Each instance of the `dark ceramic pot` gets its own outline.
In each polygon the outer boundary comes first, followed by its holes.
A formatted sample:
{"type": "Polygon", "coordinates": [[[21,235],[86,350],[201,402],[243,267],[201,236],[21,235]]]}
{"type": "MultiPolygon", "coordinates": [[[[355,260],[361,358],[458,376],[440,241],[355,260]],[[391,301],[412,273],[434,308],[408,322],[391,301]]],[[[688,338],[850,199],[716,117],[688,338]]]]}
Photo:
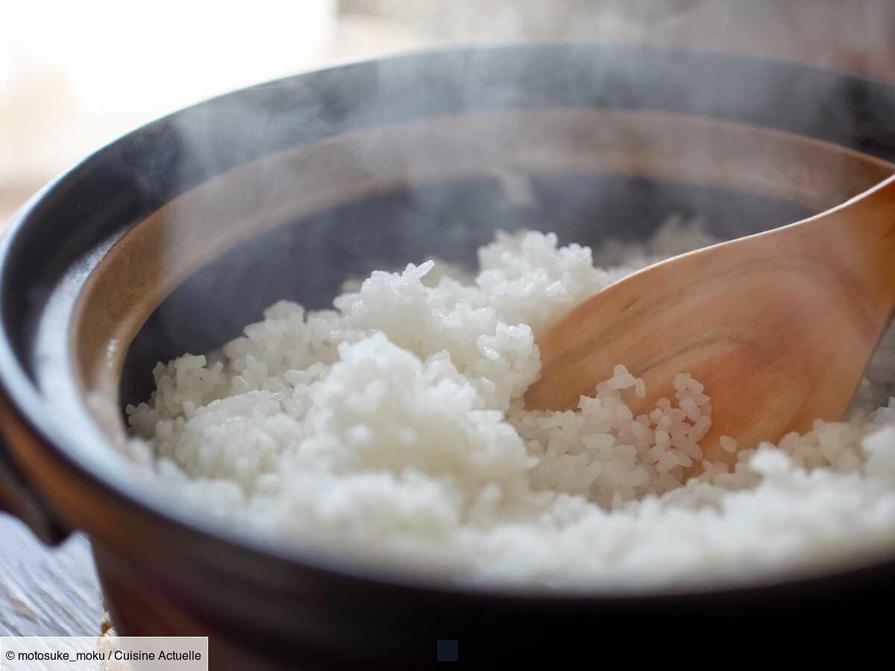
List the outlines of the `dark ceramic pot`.
{"type": "Polygon", "coordinates": [[[541,45],[428,53],[344,66],[253,87],[200,104],[141,128],[97,152],[46,187],[18,213],[0,248],[0,406],[5,445],[0,451],[0,502],[49,542],[79,528],[89,534],[107,601],[119,632],[135,635],[208,634],[215,669],[423,668],[435,662],[436,639],[459,640],[461,662],[498,664],[569,652],[630,629],[668,632],[670,624],[718,629],[744,620],[805,621],[889,603],[895,595],[895,557],[855,558],[854,566],[830,574],[674,592],[624,594],[607,589],[577,594],[472,588],[372,569],[308,549],[280,546],[183,510],[128,478],[113,444],[122,438],[121,407],[148,395],[154,361],[218,347],[275,300],[289,297],[313,308],[328,305],[343,278],[432,255],[462,263],[499,228],[556,230],[562,239],[594,244],[609,236],[640,240],[670,213],[702,214],[722,237],[733,237],[792,221],[836,204],[889,175],[895,154],[895,88],[888,84],[810,67],[715,54],[583,45],[541,45]]]}

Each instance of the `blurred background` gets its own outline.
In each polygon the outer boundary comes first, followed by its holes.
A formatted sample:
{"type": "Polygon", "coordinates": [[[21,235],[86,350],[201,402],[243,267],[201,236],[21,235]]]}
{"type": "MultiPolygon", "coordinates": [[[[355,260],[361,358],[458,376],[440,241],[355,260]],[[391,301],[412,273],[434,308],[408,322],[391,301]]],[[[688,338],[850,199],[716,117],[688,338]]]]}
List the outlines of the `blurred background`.
{"type": "Polygon", "coordinates": [[[586,41],[670,44],[753,54],[863,72],[881,78],[895,77],[895,0],[447,0],[254,0],[248,4],[205,0],[154,0],[150,4],[104,0],[25,0],[0,0],[0,227],[40,185],[80,157],[131,128],[178,108],[231,89],[344,60],[447,44],[568,39],[586,41]]]}

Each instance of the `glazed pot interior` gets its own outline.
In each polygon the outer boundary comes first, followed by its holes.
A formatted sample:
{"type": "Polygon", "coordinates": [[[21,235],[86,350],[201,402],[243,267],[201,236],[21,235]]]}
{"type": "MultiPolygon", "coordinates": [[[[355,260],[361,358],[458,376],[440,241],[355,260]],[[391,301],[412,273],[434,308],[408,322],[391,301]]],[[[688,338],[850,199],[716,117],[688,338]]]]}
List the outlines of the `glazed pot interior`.
{"type": "Polygon", "coordinates": [[[295,300],[310,308],[327,308],[344,280],[434,257],[473,267],[476,248],[490,241],[497,230],[531,229],[556,232],[563,242],[578,242],[598,249],[606,240],[645,241],[668,216],[702,217],[712,233],[724,240],[785,224],[835,205],[877,183],[892,171],[883,161],[830,144],[749,125],[694,116],[640,111],[594,110],[531,110],[443,117],[346,134],[269,156],[214,178],[172,200],[133,227],[111,247],[92,272],[77,303],[72,328],[78,375],[91,411],[112,437],[121,440],[120,407],[149,398],[154,364],[185,353],[204,353],[220,347],[276,300],[295,300]]]}

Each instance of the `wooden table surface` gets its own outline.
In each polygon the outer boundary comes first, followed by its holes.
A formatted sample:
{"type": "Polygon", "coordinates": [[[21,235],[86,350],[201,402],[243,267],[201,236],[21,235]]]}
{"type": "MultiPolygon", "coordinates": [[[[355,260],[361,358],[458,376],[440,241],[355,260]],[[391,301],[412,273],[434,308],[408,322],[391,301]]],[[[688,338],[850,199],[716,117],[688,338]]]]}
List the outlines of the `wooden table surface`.
{"type": "Polygon", "coordinates": [[[99,635],[103,611],[101,594],[94,569],[89,542],[83,534],[76,534],[58,548],[49,549],[36,540],[24,525],[9,516],[0,514],[0,635],[99,635]]]}

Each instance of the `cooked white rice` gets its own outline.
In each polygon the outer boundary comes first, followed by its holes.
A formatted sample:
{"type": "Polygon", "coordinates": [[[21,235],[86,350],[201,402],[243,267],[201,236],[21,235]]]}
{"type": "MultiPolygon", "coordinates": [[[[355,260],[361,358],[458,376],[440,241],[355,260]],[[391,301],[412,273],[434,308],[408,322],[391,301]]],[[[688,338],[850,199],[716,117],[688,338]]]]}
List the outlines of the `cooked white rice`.
{"type": "MultiPolygon", "coordinates": [[[[676,398],[661,400],[651,414],[634,417],[622,396],[644,397],[645,386],[621,365],[573,412],[526,412],[519,399],[540,371],[536,335],[573,306],[613,280],[659,257],[711,242],[696,225],[672,221],[646,246],[616,245],[598,252],[608,270],[593,267],[591,250],[577,245],[558,247],[555,234],[504,234],[478,252],[480,270],[474,279],[431,259],[398,273],[378,272],[335,300],[335,310],[307,313],[295,303],[279,302],[215,356],[184,356],[155,368],[156,389],[149,403],[128,408],[132,455],[191,504],[263,534],[303,546],[322,547],[370,562],[473,582],[524,583],[577,588],[659,586],[721,579],[735,581],[813,570],[895,549],[895,401],[842,423],[816,422],[813,431],[739,454],[736,468],[704,461],[699,442],[711,424],[711,392],[684,372],[675,379],[676,398]],[[685,467],[701,463],[704,474],[683,483],[685,467]]],[[[886,402],[885,382],[895,379],[895,342],[889,337],[859,393],[864,402],[886,402]]],[[[725,436],[721,447],[735,453],[736,440],[725,436]]]]}

